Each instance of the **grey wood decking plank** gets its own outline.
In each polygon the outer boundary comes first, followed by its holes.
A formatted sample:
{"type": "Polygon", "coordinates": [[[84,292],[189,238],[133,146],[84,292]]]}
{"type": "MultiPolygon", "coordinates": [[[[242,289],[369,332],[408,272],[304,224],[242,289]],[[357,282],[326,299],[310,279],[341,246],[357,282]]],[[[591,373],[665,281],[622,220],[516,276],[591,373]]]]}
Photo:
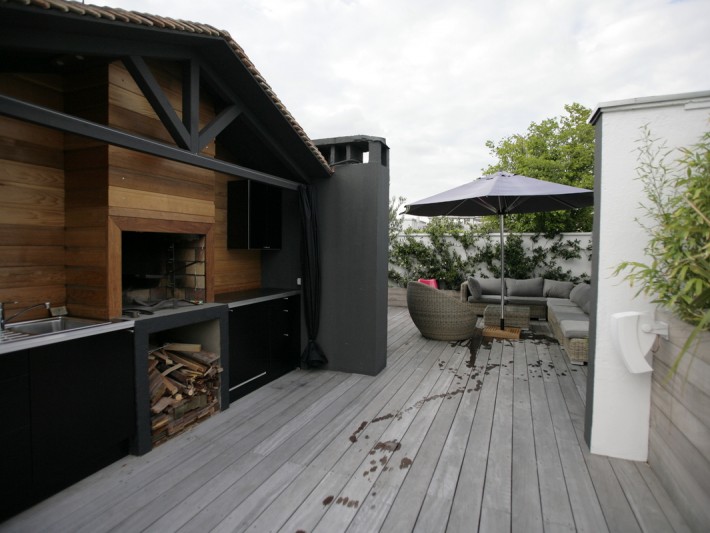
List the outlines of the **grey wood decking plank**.
{"type": "Polygon", "coordinates": [[[498,384],[486,471],[485,483],[481,508],[480,529],[484,531],[510,531],[512,515],[511,488],[512,474],[512,432],[513,418],[512,414],[513,398],[513,368],[514,352],[511,342],[500,342],[502,349],[498,384]]]}
{"type": "MultiPolygon", "coordinates": [[[[608,531],[608,527],[592,481],[583,456],[573,423],[560,387],[554,365],[552,365],[549,372],[543,372],[543,378],[554,429],[556,440],[575,523],[578,530],[586,530],[598,532],[608,531]]],[[[553,349],[556,345],[551,345],[549,349],[553,349]]],[[[551,362],[549,355],[547,359],[551,362]]]]}
{"type": "Polygon", "coordinates": [[[408,382],[418,366],[430,358],[432,362],[439,356],[432,350],[435,345],[428,341],[424,340],[411,345],[409,353],[402,361],[388,367],[379,375],[375,379],[365,393],[355,401],[344,411],[342,416],[343,424],[335,424],[327,426],[316,438],[329,443],[325,450],[319,452],[317,448],[311,447],[305,447],[290,460],[306,465],[317,459],[322,464],[327,464],[330,469],[350,447],[364,437],[364,431],[403,385],[408,382]]]}
{"type": "Polygon", "coordinates": [[[514,344],[513,410],[513,418],[512,491],[511,499],[512,511],[511,531],[528,533],[543,532],[542,514],[533,424],[528,367],[525,344],[522,340],[514,344]]]}
{"type": "Polygon", "coordinates": [[[425,360],[414,371],[406,382],[396,392],[379,412],[374,416],[369,418],[369,422],[361,433],[363,437],[354,442],[338,460],[333,469],[347,475],[351,475],[358,469],[360,464],[379,440],[388,440],[383,437],[392,423],[396,422],[398,418],[408,415],[417,401],[430,392],[436,381],[437,376],[430,371],[442,362],[446,364],[453,353],[446,344],[439,343],[425,360]]]}
{"type": "Polygon", "coordinates": [[[393,453],[381,475],[376,479],[368,494],[364,505],[355,516],[348,529],[352,531],[375,531],[380,529],[390,513],[399,517],[407,516],[410,518],[410,524],[384,525],[385,530],[409,530],[414,523],[418,511],[425,496],[427,484],[433,470],[433,466],[427,470],[419,468],[419,463],[423,461],[427,464],[431,462],[430,458],[433,454],[438,458],[458,407],[467,393],[468,373],[467,362],[471,358],[467,347],[459,345],[454,348],[457,356],[450,364],[438,369],[444,382],[449,381],[448,389],[444,393],[434,394],[426,398],[412,423],[401,440],[401,448],[393,453]],[[409,508],[389,510],[395,497],[404,490],[405,481],[415,480],[425,471],[429,474],[415,482],[420,492],[415,496],[410,492],[407,498],[397,500],[397,504],[405,503],[409,508]]]}
{"type": "Polygon", "coordinates": [[[625,491],[614,472],[607,457],[590,453],[584,438],[584,420],[585,412],[581,397],[569,370],[569,366],[559,346],[553,344],[549,350],[551,358],[557,367],[556,377],[576,433],[579,446],[597,495],[605,519],[611,531],[640,532],[640,526],[631,506],[629,505],[625,491]]]}
{"type": "Polygon", "coordinates": [[[557,446],[551,413],[548,404],[543,376],[545,372],[549,372],[550,361],[548,351],[543,343],[538,343],[528,340],[525,344],[526,356],[528,367],[529,387],[536,454],[538,479],[544,531],[575,531],[575,525],[568,493],[567,493],[562,465],[557,446]]]}
{"type": "Polygon", "coordinates": [[[637,469],[634,462],[611,458],[609,462],[621,485],[640,527],[640,531],[647,533],[665,533],[674,530],[642,476],[637,469]]]}
{"type": "MultiPolygon", "coordinates": [[[[446,530],[458,483],[460,472],[482,388],[484,373],[490,351],[481,349],[478,354],[474,363],[466,362],[467,371],[469,376],[466,393],[455,411],[448,433],[434,425],[413,467],[418,467],[421,460],[426,459],[422,467],[408,475],[402,488],[402,502],[416,501],[419,492],[426,490],[425,496],[415,524],[415,530],[425,532],[442,532],[446,530]],[[437,442],[443,439],[444,434],[447,438],[440,447],[437,442]],[[418,479],[409,475],[420,472],[418,479]],[[434,455],[438,450],[438,462],[434,455]]],[[[441,425],[445,425],[443,419],[441,425]]]]}
{"type": "Polygon", "coordinates": [[[246,424],[211,440],[200,450],[168,470],[154,476],[149,483],[139,487],[128,486],[121,490],[115,490],[114,498],[102,504],[107,508],[102,511],[85,513],[80,521],[70,520],[71,529],[77,532],[85,531],[89,532],[104,531],[117,525],[122,521],[143,514],[139,511],[144,508],[150,516],[155,510],[151,503],[176,487],[180,488],[189,487],[196,483],[202,485],[204,479],[210,479],[213,474],[233,465],[233,470],[240,471],[249,465],[250,461],[244,458],[265,436],[273,432],[281,422],[289,420],[313,400],[342,382],[347,377],[335,375],[321,383],[321,387],[307,387],[298,397],[298,401],[290,405],[285,409],[278,405],[274,406],[274,416],[264,420],[256,419],[252,425],[246,424]]]}
{"type": "MultiPolygon", "coordinates": [[[[349,405],[347,416],[349,427],[332,426],[338,431],[334,432],[330,426],[326,428],[325,432],[313,438],[323,438],[327,445],[321,452],[306,446],[302,451],[294,455],[291,460],[308,466],[306,471],[293,482],[283,493],[283,500],[293,501],[304,485],[306,494],[316,486],[313,472],[323,472],[324,476],[353,445],[352,439],[367,441],[363,432],[398,392],[405,385],[413,379],[418,382],[422,377],[412,377],[418,368],[433,366],[439,357],[439,351],[434,349],[438,344],[419,336],[412,343],[408,351],[409,359],[403,360],[399,366],[389,366],[376,378],[371,387],[362,395],[360,400],[349,405]]],[[[288,519],[291,513],[284,511],[282,498],[277,498],[250,527],[250,531],[259,531],[268,525],[276,523],[278,528],[288,519]]]]}
{"type": "Polygon", "coordinates": [[[651,491],[675,533],[689,533],[690,529],[679,510],[672,502],[666,490],[648,463],[635,463],[635,466],[651,491]]]}
{"type": "MultiPolygon", "coordinates": [[[[231,483],[212,501],[199,501],[192,506],[196,509],[193,517],[185,525],[185,530],[208,530],[218,526],[223,521],[227,527],[231,522],[243,520],[247,513],[247,506],[241,504],[264,483],[268,483],[271,477],[280,477],[290,483],[299,472],[292,468],[293,478],[288,479],[280,472],[281,466],[296,464],[289,460],[300,448],[310,443],[314,435],[324,426],[330,423],[348,402],[360,395],[370,381],[363,376],[353,376],[357,381],[346,388],[345,384],[319,399],[320,409],[312,414],[304,413],[299,417],[303,423],[298,428],[294,428],[285,440],[267,454],[258,445],[254,452],[255,457],[252,467],[247,474],[238,478],[231,476],[227,481],[231,483]]],[[[254,519],[264,509],[254,510],[254,519]]],[[[278,493],[272,495],[271,501],[277,497],[278,493]]],[[[247,523],[242,525],[243,530],[249,523],[247,523]]],[[[325,447],[323,442],[320,447],[325,447]]]]}
{"type": "Polygon", "coordinates": [[[337,495],[349,480],[349,476],[332,471],[328,471],[313,491],[309,493],[301,505],[298,506],[293,513],[282,527],[278,528],[278,531],[286,533],[293,533],[299,531],[312,532],[322,518],[326,508],[330,505],[337,505],[346,508],[349,501],[345,502],[342,499],[338,502],[337,495]]]}
{"type": "Polygon", "coordinates": [[[457,532],[469,532],[477,529],[479,525],[491,436],[499,377],[502,345],[494,342],[491,346],[488,360],[483,373],[483,382],[457,486],[446,531],[457,532]]]}
{"type": "MultiPolygon", "coordinates": [[[[125,529],[139,530],[150,525],[150,529],[154,531],[174,530],[178,527],[196,521],[209,512],[208,524],[203,523],[199,526],[206,529],[233,512],[234,507],[238,506],[251,493],[258,490],[260,485],[267,482],[287,462],[289,457],[315,433],[321,425],[327,424],[337,412],[343,402],[356,395],[366,386],[365,377],[353,375],[319,398],[311,407],[320,404],[324,408],[318,413],[324,415],[317,422],[305,423],[301,426],[302,430],[292,436],[278,453],[273,453],[267,459],[259,450],[259,443],[250,452],[220,471],[205,478],[192,477],[162,495],[160,504],[151,514],[151,509],[147,508],[145,513],[136,513],[121,526],[125,529]]],[[[307,410],[293,417],[307,422],[316,415],[308,415],[307,410]]]]}
{"type": "MultiPolygon", "coordinates": [[[[446,368],[457,368],[463,360],[463,352],[447,345],[438,360],[447,364],[433,366],[413,391],[397,415],[393,417],[376,442],[372,442],[370,450],[363,456],[361,461],[351,472],[351,477],[338,496],[363,504],[374,483],[383,474],[383,468],[401,447],[406,434],[416,420],[420,418],[418,430],[424,429],[419,442],[423,439],[431,420],[454,378],[452,373],[445,371],[446,368]],[[370,461],[376,461],[373,466],[370,461]],[[422,417],[417,416],[424,413],[422,417]]],[[[334,531],[345,531],[357,512],[360,506],[341,506],[335,505],[328,508],[322,519],[315,528],[314,532],[330,533],[334,531]]],[[[351,463],[346,463],[349,470],[351,463]]],[[[387,468],[398,468],[394,465],[387,468]]],[[[340,472],[345,473],[341,468],[340,472]]]]}

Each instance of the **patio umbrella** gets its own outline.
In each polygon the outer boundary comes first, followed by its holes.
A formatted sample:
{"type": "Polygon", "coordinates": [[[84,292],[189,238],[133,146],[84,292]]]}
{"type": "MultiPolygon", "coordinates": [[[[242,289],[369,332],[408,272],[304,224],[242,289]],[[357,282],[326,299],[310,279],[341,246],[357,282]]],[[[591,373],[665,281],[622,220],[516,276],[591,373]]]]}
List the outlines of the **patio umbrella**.
{"type": "Polygon", "coordinates": [[[505,172],[497,172],[405,206],[407,214],[422,216],[454,216],[461,217],[495,215],[499,215],[501,262],[501,310],[500,329],[504,330],[504,295],[505,289],[504,268],[505,264],[504,245],[504,216],[513,213],[530,213],[574,209],[593,206],[593,191],[541,180],[505,172]]]}

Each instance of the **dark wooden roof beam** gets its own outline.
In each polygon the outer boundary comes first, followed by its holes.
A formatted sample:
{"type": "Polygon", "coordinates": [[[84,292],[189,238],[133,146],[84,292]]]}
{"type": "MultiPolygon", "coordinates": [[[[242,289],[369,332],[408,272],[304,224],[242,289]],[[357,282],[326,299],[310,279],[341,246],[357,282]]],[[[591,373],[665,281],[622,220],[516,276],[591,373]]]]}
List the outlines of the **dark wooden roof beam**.
{"type": "Polygon", "coordinates": [[[242,111],[240,106],[233,104],[224,109],[209,123],[200,131],[198,141],[198,152],[200,151],[240,115],[242,111]]]}
{"type": "Polygon", "coordinates": [[[150,139],[142,137],[60,112],[0,94],[0,114],[70,133],[80,135],[125,148],[237,177],[249,179],[291,190],[297,190],[298,183],[272,175],[208,157],[150,139]]]}
{"type": "Polygon", "coordinates": [[[123,59],[124,64],[167,130],[179,147],[195,152],[190,142],[190,133],[178,116],[143,58],[139,56],[128,56],[123,59]]]}

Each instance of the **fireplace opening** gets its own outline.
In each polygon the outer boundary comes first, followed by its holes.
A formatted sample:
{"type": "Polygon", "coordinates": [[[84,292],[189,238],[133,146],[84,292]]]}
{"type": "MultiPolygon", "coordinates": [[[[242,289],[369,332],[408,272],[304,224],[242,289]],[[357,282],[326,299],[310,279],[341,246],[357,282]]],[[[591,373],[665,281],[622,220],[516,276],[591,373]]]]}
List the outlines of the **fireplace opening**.
{"type": "Polygon", "coordinates": [[[122,236],[122,297],[124,309],[154,309],[162,304],[174,306],[201,303],[206,299],[205,235],[168,233],[138,232],[123,231],[122,236]]]}

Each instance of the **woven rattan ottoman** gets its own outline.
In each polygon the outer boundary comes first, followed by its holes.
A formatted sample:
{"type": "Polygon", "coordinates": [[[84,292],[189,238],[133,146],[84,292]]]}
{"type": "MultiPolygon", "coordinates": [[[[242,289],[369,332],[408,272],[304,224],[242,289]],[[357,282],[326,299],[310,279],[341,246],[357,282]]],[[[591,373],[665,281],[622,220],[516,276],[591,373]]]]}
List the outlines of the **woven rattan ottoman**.
{"type": "MultiPolygon", "coordinates": [[[[505,325],[525,329],[529,329],[530,325],[530,307],[514,305],[506,305],[504,313],[505,325]]],[[[484,324],[487,326],[499,326],[500,321],[501,309],[501,305],[488,305],[484,311],[484,324]]]]}

